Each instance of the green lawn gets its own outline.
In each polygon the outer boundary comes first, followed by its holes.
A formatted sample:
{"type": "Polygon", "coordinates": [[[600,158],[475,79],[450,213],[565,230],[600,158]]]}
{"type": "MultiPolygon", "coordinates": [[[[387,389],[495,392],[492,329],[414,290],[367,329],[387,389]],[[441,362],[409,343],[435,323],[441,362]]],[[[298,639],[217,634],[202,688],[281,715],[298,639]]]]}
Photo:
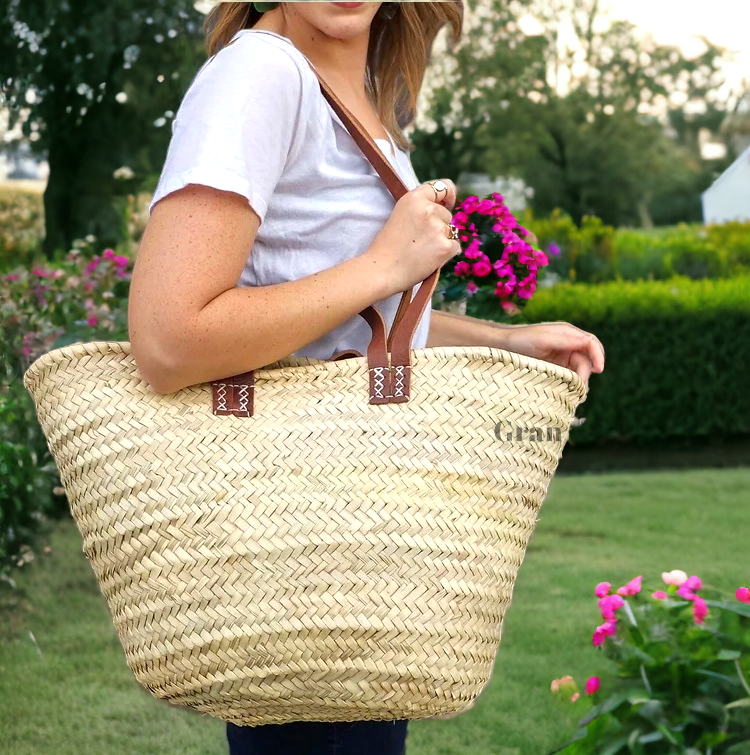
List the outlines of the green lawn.
{"type": "MultiPolygon", "coordinates": [[[[409,725],[407,755],[543,755],[565,737],[576,716],[576,707],[561,708],[552,703],[550,681],[570,672],[581,685],[587,676],[607,668],[605,660],[590,644],[591,633],[599,618],[593,593],[594,586],[605,579],[616,586],[641,573],[654,585],[663,571],[679,568],[702,577],[705,583],[727,590],[749,583],[750,469],[729,469],[555,477],[519,579],[490,688],[468,713],[449,721],[416,721],[409,725]]],[[[91,569],[82,552],[80,536],[70,520],[51,525],[39,544],[36,560],[14,573],[18,590],[0,582],[0,754],[11,755],[225,755],[224,723],[154,699],[138,685],[128,668],[91,569]],[[40,553],[46,543],[53,547],[50,555],[40,553]]]]}

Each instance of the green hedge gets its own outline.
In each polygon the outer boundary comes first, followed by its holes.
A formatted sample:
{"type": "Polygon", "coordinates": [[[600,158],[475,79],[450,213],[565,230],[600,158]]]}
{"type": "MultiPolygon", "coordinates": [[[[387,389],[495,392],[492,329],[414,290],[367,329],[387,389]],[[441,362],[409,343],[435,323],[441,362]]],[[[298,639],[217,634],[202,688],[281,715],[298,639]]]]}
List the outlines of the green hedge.
{"type": "Polygon", "coordinates": [[[557,211],[547,218],[535,218],[529,213],[524,214],[522,223],[537,236],[541,247],[549,255],[550,263],[547,269],[563,280],[592,283],[613,281],[666,280],[676,276],[684,276],[694,279],[716,279],[750,274],[750,223],[733,222],[721,225],[682,224],[675,226],[650,230],[634,229],[617,229],[603,224],[599,218],[585,217],[580,228],[567,216],[557,211]],[[555,246],[561,250],[559,254],[549,253],[555,246]]]}
{"type": "MultiPolygon", "coordinates": [[[[538,290],[517,321],[533,323],[565,320],[600,337],[606,352],[605,372],[591,376],[589,397],[577,412],[588,421],[571,433],[571,444],[585,445],[611,440],[647,443],[662,439],[726,437],[750,432],[750,276],[717,281],[693,281],[684,277],[665,281],[591,285],[566,283],[538,290]]],[[[470,299],[467,314],[487,319],[499,319],[498,307],[490,296],[470,299]]]]}

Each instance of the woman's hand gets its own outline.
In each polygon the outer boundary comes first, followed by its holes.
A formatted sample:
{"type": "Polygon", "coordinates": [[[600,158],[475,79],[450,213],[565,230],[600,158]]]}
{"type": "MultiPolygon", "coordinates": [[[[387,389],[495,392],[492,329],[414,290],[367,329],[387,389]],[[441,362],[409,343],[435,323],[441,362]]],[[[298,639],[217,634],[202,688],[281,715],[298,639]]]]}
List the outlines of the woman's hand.
{"type": "Polygon", "coordinates": [[[507,330],[504,334],[502,349],[560,365],[575,371],[587,385],[591,372],[600,373],[604,370],[605,356],[604,348],[596,336],[565,322],[551,322],[514,327],[507,330]]]}

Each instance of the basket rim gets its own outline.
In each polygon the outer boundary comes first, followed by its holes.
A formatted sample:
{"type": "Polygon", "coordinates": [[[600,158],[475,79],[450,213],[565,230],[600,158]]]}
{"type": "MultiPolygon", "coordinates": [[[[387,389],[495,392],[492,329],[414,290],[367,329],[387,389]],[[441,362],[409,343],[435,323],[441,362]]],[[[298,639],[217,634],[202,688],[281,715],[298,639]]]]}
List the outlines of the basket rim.
{"type": "MultiPolygon", "coordinates": [[[[511,364],[516,368],[545,374],[563,380],[583,398],[588,394],[584,382],[575,371],[557,364],[490,346],[436,346],[410,350],[412,354],[423,356],[434,354],[444,357],[459,356],[474,358],[489,358],[511,364]]],[[[54,366],[73,361],[84,356],[105,353],[132,355],[129,341],[89,341],[75,343],[53,349],[34,360],[24,373],[23,382],[28,390],[30,381],[54,366]]],[[[334,361],[302,356],[291,356],[254,370],[256,380],[273,379],[274,374],[295,367],[315,372],[321,369],[339,371],[347,366],[356,365],[356,371],[368,361],[366,356],[334,361]]],[[[209,386],[210,381],[200,385],[209,386]]]]}

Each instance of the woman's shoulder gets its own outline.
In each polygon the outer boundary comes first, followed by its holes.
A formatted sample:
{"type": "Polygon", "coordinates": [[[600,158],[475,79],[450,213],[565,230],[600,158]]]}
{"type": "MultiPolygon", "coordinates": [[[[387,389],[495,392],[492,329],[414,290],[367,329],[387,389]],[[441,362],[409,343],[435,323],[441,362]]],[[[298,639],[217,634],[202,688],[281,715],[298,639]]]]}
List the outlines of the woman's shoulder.
{"type": "Polygon", "coordinates": [[[217,53],[211,60],[221,60],[223,65],[236,67],[242,71],[256,71],[261,68],[265,79],[280,75],[292,76],[296,71],[300,83],[309,82],[312,71],[306,57],[285,37],[266,30],[244,29],[237,32],[230,42],[217,53]]]}
{"type": "Polygon", "coordinates": [[[274,33],[257,30],[242,30],[235,35],[230,42],[205,61],[194,77],[183,98],[178,116],[184,116],[186,111],[220,108],[226,113],[234,112],[238,116],[251,105],[274,102],[296,112],[300,109],[307,112],[314,102],[317,80],[304,55],[288,40],[274,33]]]}

